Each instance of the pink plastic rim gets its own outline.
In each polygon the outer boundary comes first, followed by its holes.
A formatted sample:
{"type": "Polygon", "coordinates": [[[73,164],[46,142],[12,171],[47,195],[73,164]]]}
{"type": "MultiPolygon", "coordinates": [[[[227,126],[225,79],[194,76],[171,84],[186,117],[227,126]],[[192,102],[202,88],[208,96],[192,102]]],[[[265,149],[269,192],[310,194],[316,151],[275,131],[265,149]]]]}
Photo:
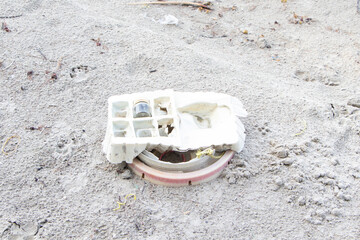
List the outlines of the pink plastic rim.
{"type": "Polygon", "coordinates": [[[195,185],[200,183],[209,181],[219,176],[222,171],[228,164],[228,163],[233,157],[235,153],[234,151],[228,150],[221,158],[211,165],[205,168],[196,171],[183,173],[177,172],[167,172],[158,170],[150,167],[139,160],[140,159],[135,158],[132,164],[128,165],[133,172],[144,179],[156,184],[159,184],[169,186],[178,186],[195,185]]]}

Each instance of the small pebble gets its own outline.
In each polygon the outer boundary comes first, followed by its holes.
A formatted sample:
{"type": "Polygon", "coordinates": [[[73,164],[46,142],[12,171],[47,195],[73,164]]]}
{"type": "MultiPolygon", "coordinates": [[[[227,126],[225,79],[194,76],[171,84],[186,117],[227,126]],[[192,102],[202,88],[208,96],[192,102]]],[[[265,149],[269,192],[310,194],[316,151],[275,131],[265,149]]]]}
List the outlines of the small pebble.
{"type": "Polygon", "coordinates": [[[57,146],[60,148],[64,147],[64,143],[63,142],[59,142],[58,141],[57,146]]]}
{"type": "Polygon", "coordinates": [[[331,179],[324,179],[321,181],[324,185],[328,185],[333,186],[335,183],[335,181],[331,179]]]}
{"type": "Polygon", "coordinates": [[[327,172],[326,175],[328,178],[335,179],[336,176],[335,175],[333,172],[327,172]]]}
{"type": "Polygon", "coordinates": [[[328,212],[328,211],[321,209],[320,209],[316,211],[316,215],[320,217],[320,218],[324,220],[325,219],[328,212]]]}
{"type": "Polygon", "coordinates": [[[306,219],[305,220],[312,224],[317,225],[321,225],[322,223],[323,222],[317,219],[315,219],[309,216],[308,216],[304,218],[306,219]]]}
{"type": "Polygon", "coordinates": [[[304,178],[300,176],[297,176],[294,178],[296,182],[301,183],[304,181],[304,178]]]}
{"type": "Polygon", "coordinates": [[[302,148],[296,147],[293,149],[294,154],[299,155],[300,155],[304,152],[300,149],[302,148]]]}
{"type": "Polygon", "coordinates": [[[350,201],[352,197],[350,195],[344,194],[343,199],[343,200],[348,201],[350,201]]]}
{"type": "Polygon", "coordinates": [[[284,182],[282,178],[278,177],[277,176],[274,180],[275,184],[280,187],[284,185],[284,182]]]}
{"type": "Polygon", "coordinates": [[[300,149],[303,153],[307,152],[307,147],[305,145],[301,145],[300,148],[300,149]]]}
{"type": "Polygon", "coordinates": [[[341,189],[345,189],[349,187],[349,183],[343,182],[345,181],[341,181],[339,182],[338,182],[337,186],[341,189]]]}
{"type": "Polygon", "coordinates": [[[251,174],[249,171],[244,171],[243,176],[248,179],[250,178],[251,174]]]}
{"type": "Polygon", "coordinates": [[[298,198],[298,202],[299,206],[304,206],[306,204],[306,200],[305,197],[301,196],[298,198]]]}
{"type": "Polygon", "coordinates": [[[230,176],[228,180],[229,184],[235,184],[237,181],[235,177],[233,176],[231,176],[231,178],[230,176]]]}
{"type": "Polygon", "coordinates": [[[340,191],[337,195],[337,197],[341,199],[346,201],[350,201],[351,200],[351,196],[343,193],[343,192],[340,191]]]}
{"type": "Polygon", "coordinates": [[[313,201],[316,205],[323,205],[324,203],[324,199],[323,199],[320,197],[315,197],[314,196],[313,201]]]}
{"type": "Polygon", "coordinates": [[[132,174],[130,170],[128,169],[126,169],[121,175],[122,179],[128,179],[132,178],[132,174]]]}
{"type": "Polygon", "coordinates": [[[287,203],[293,203],[296,197],[294,196],[290,196],[286,199],[287,203]]]}
{"type": "Polygon", "coordinates": [[[335,208],[330,212],[335,216],[341,216],[342,214],[340,209],[336,208],[335,208]]]}
{"type": "Polygon", "coordinates": [[[337,166],[339,164],[339,160],[337,159],[331,159],[330,162],[333,166],[337,166]]]}
{"type": "Polygon", "coordinates": [[[325,173],[323,172],[318,172],[314,174],[314,178],[317,179],[318,179],[325,176],[325,173]]]}
{"type": "Polygon", "coordinates": [[[238,167],[244,167],[245,165],[245,161],[241,159],[237,161],[236,160],[235,165],[238,167]]]}
{"type": "Polygon", "coordinates": [[[277,151],[276,156],[279,158],[284,158],[288,157],[288,151],[284,149],[282,150],[277,151]]]}
{"type": "Polygon", "coordinates": [[[286,159],[282,161],[283,164],[287,166],[292,165],[294,161],[294,159],[286,159]]]}
{"type": "Polygon", "coordinates": [[[263,38],[259,39],[256,43],[258,46],[258,47],[262,49],[267,48],[271,48],[271,45],[263,38]]]}
{"type": "Polygon", "coordinates": [[[319,143],[320,141],[320,139],[316,137],[312,138],[311,141],[315,143],[319,143]]]}

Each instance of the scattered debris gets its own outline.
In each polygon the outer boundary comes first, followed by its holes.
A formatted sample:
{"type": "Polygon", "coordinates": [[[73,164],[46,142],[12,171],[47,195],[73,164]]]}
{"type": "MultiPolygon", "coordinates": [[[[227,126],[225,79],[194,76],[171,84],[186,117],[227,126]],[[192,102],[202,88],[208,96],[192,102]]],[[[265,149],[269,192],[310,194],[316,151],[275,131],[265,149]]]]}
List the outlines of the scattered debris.
{"type": "Polygon", "coordinates": [[[210,36],[206,35],[202,35],[204,34],[200,35],[200,37],[209,38],[225,38],[229,36],[225,34],[220,36],[215,36],[215,33],[212,33],[214,34],[210,36]]]}
{"type": "Polygon", "coordinates": [[[132,174],[130,170],[129,169],[125,169],[123,173],[121,175],[122,179],[131,179],[132,178],[132,174]]]}
{"type": "Polygon", "coordinates": [[[278,187],[279,188],[283,186],[284,184],[284,180],[280,177],[275,177],[274,182],[278,187]]]}
{"type": "Polygon", "coordinates": [[[13,62],[3,70],[5,70],[11,67],[15,61],[11,61],[13,62]]]}
{"type": "Polygon", "coordinates": [[[51,128],[52,127],[48,127],[41,125],[42,126],[34,127],[29,127],[25,128],[26,130],[35,131],[36,130],[41,131],[45,129],[51,128]]]}
{"type": "Polygon", "coordinates": [[[144,2],[128,3],[128,5],[175,5],[190,6],[197,7],[209,10],[213,10],[208,6],[212,4],[210,2],[202,3],[188,2],[184,2],[166,1],[168,2],[162,1],[159,1],[155,2],[144,2]]]}
{"type": "Polygon", "coordinates": [[[339,86],[340,84],[340,80],[336,77],[338,76],[326,77],[328,76],[324,76],[322,77],[325,84],[325,85],[332,86],[339,86]]]}
{"type": "Polygon", "coordinates": [[[30,70],[32,71],[28,71],[27,74],[28,79],[32,79],[32,77],[34,73],[34,71],[30,70]]]}
{"type": "Polygon", "coordinates": [[[349,100],[347,104],[350,106],[357,107],[355,108],[360,108],[360,97],[356,98],[353,98],[349,100]]]}
{"type": "Polygon", "coordinates": [[[215,159],[219,159],[223,156],[225,152],[224,152],[217,156],[213,155],[215,154],[215,149],[211,148],[208,148],[201,151],[200,148],[196,153],[196,158],[200,158],[204,156],[210,156],[210,157],[215,159]]]}
{"type": "Polygon", "coordinates": [[[309,71],[297,70],[296,70],[294,74],[295,77],[299,79],[304,81],[309,82],[315,81],[315,78],[311,76],[310,72],[309,71]]]}
{"type": "Polygon", "coordinates": [[[287,0],[281,0],[282,3],[287,3],[287,0]]]}
{"type": "Polygon", "coordinates": [[[90,39],[96,43],[96,46],[101,46],[102,45],[100,41],[100,38],[94,39],[95,38],[90,39]]]}
{"type": "Polygon", "coordinates": [[[1,28],[3,30],[7,32],[11,32],[12,31],[8,28],[6,23],[4,22],[3,21],[1,28]]]}
{"type": "Polygon", "coordinates": [[[247,31],[246,29],[241,32],[244,34],[248,34],[248,29],[247,31]]]}
{"type": "Polygon", "coordinates": [[[62,65],[62,63],[63,57],[60,57],[57,62],[57,66],[55,71],[61,70],[60,69],[62,65]]]}
{"type": "Polygon", "coordinates": [[[16,135],[12,135],[14,136],[9,137],[5,142],[2,147],[2,153],[6,155],[10,155],[9,154],[14,152],[16,151],[19,144],[20,144],[21,140],[20,136],[16,135]],[[13,139],[15,138],[19,139],[18,140],[15,144],[12,150],[10,150],[6,151],[5,149],[8,144],[12,138],[13,139]]]}
{"type": "Polygon", "coordinates": [[[309,18],[305,16],[301,16],[297,15],[294,11],[293,16],[294,17],[290,19],[290,23],[297,24],[301,24],[305,23],[309,24],[314,21],[313,20],[312,18],[309,18]]]}
{"type": "Polygon", "coordinates": [[[287,166],[289,166],[293,164],[294,160],[295,159],[288,158],[290,159],[286,159],[282,161],[283,164],[287,166]]]}
{"type": "Polygon", "coordinates": [[[268,49],[272,47],[271,46],[267,41],[265,38],[261,37],[257,40],[257,41],[256,43],[259,48],[263,49],[268,48],[268,49]]]}
{"type": "Polygon", "coordinates": [[[134,194],[127,194],[125,197],[125,201],[123,202],[122,203],[119,195],[119,200],[121,201],[117,202],[118,206],[118,208],[113,209],[113,211],[120,210],[122,205],[125,205],[127,202],[127,198],[129,197],[133,197],[133,200],[136,201],[136,195],[134,194]]]}
{"type": "Polygon", "coordinates": [[[42,52],[40,49],[37,49],[37,50],[44,59],[45,60],[47,61],[48,59],[42,52]]]}
{"type": "Polygon", "coordinates": [[[165,15],[163,18],[158,21],[160,24],[167,25],[178,25],[179,21],[175,16],[171,15],[165,15]]]}
{"type": "Polygon", "coordinates": [[[86,81],[88,78],[87,73],[91,70],[95,69],[95,67],[91,67],[84,65],[80,65],[76,67],[71,68],[70,77],[75,79],[73,80],[78,83],[81,82],[86,81]]]}
{"type": "Polygon", "coordinates": [[[182,213],[185,215],[189,215],[190,213],[190,211],[186,211],[182,213]]]}
{"type": "Polygon", "coordinates": [[[279,54],[276,54],[273,56],[270,57],[275,61],[279,62],[280,60],[279,56],[277,55],[279,54]]]}
{"type": "Polygon", "coordinates": [[[235,176],[230,176],[228,179],[228,183],[231,184],[236,184],[237,180],[235,176]]]}
{"type": "Polygon", "coordinates": [[[58,77],[56,73],[54,71],[51,75],[51,76],[50,80],[55,81],[57,78],[58,80],[58,77]]]}
{"type": "Polygon", "coordinates": [[[24,14],[19,14],[21,15],[6,16],[0,16],[0,19],[11,19],[20,17],[24,14]]]}
{"type": "Polygon", "coordinates": [[[256,5],[253,5],[249,7],[249,10],[250,12],[255,10],[257,7],[256,5]]]}
{"type": "Polygon", "coordinates": [[[303,134],[304,133],[305,133],[306,128],[307,130],[307,123],[304,119],[303,124],[303,129],[299,132],[294,135],[294,136],[298,136],[303,134]]]}
{"type": "Polygon", "coordinates": [[[276,147],[275,151],[274,151],[271,153],[279,158],[284,158],[288,157],[289,153],[287,148],[281,146],[277,146],[279,147],[276,147]]]}

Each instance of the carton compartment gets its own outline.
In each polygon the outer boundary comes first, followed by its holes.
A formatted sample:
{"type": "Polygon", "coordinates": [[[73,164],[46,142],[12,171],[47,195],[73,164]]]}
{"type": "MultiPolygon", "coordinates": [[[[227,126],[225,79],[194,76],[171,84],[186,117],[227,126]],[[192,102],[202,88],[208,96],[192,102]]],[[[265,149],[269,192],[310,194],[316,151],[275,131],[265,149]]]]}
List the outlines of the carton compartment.
{"type": "Polygon", "coordinates": [[[162,119],[158,120],[158,126],[159,136],[162,137],[169,137],[174,136],[175,132],[174,121],[174,119],[170,118],[164,118],[166,119],[162,119]]]}
{"type": "Polygon", "coordinates": [[[172,114],[171,103],[170,97],[162,97],[154,99],[154,112],[156,116],[168,115],[172,114]]]}
{"type": "Polygon", "coordinates": [[[120,101],[118,102],[114,102],[112,106],[112,116],[115,118],[127,118],[125,117],[129,116],[129,103],[124,101],[120,101]]]}
{"type": "Polygon", "coordinates": [[[115,137],[129,137],[133,136],[133,133],[131,128],[129,122],[125,121],[117,121],[113,122],[113,133],[115,137]]]}
{"type": "Polygon", "coordinates": [[[156,137],[157,135],[157,130],[154,125],[153,122],[153,120],[143,120],[141,121],[135,121],[133,122],[134,126],[134,130],[136,137],[140,137],[138,138],[145,137],[156,137]]]}

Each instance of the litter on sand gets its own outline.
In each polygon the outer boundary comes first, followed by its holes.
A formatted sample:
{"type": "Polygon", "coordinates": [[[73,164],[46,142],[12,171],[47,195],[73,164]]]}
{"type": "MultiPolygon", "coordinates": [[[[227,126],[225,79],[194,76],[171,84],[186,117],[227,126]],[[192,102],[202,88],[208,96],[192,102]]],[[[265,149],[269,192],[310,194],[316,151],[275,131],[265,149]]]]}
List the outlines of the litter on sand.
{"type": "Polygon", "coordinates": [[[160,24],[167,25],[178,25],[179,21],[175,16],[171,15],[166,15],[158,21],[160,24]]]}
{"type": "Polygon", "coordinates": [[[225,94],[209,92],[175,92],[171,90],[160,90],[160,91],[137,93],[109,97],[107,132],[103,144],[103,149],[108,160],[112,163],[126,162],[136,174],[151,181],[168,185],[190,185],[206,181],[217,176],[236,152],[240,152],[244,145],[245,138],[244,127],[239,118],[247,115],[240,101],[236,98],[225,94]],[[185,173],[177,176],[174,171],[185,173]]]}

